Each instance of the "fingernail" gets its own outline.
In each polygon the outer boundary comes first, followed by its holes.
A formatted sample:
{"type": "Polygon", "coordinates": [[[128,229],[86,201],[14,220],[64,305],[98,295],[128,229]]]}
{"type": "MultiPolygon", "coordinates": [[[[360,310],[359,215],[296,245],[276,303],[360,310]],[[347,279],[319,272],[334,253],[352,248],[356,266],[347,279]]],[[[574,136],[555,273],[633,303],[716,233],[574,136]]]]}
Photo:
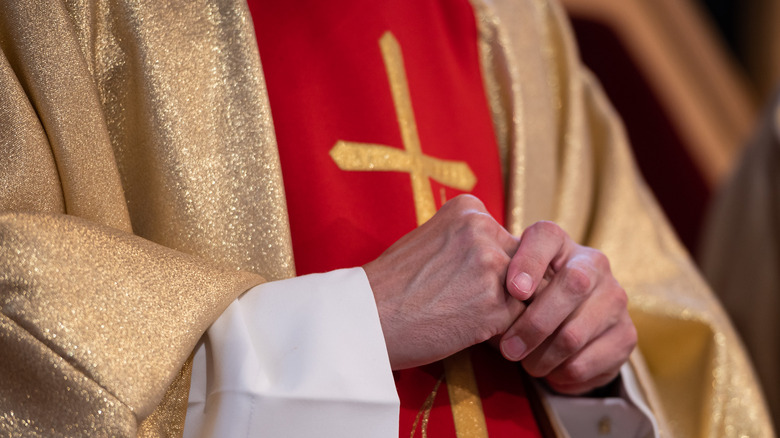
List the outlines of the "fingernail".
{"type": "Polygon", "coordinates": [[[525,294],[529,294],[533,286],[533,280],[529,274],[522,272],[514,277],[512,282],[517,289],[521,292],[525,294]]]}
{"type": "Polygon", "coordinates": [[[506,358],[512,360],[520,360],[525,352],[526,347],[524,343],[519,336],[513,336],[503,342],[502,346],[502,350],[506,358]]]}

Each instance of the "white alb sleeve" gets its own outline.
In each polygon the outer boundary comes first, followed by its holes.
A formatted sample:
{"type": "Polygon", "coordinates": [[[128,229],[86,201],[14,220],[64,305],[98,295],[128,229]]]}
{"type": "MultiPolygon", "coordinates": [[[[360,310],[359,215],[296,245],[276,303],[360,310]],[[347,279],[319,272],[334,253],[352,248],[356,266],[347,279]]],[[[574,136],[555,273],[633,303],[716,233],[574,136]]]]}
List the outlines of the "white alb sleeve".
{"type": "MultiPolygon", "coordinates": [[[[196,349],[184,437],[366,437],[398,437],[399,404],[372,291],[361,267],[267,283],[253,288],[233,303],[210,328],[196,349]]],[[[634,437],[657,436],[654,420],[643,399],[630,367],[626,365],[621,371],[621,398],[582,398],[561,396],[542,390],[543,397],[553,411],[553,421],[558,422],[574,437],[634,437]]]]}
{"type": "Polygon", "coordinates": [[[584,438],[659,438],[657,424],[639,386],[632,368],[629,364],[624,364],[620,372],[620,384],[618,397],[595,398],[566,396],[554,394],[539,386],[545,400],[552,409],[553,415],[571,437],[584,438]]]}
{"type": "Polygon", "coordinates": [[[397,438],[398,432],[399,404],[374,298],[363,268],[353,268],[268,283],[255,287],[236,300],[210,328],[196,349],[184,437],[378,437],[397,438]]]}

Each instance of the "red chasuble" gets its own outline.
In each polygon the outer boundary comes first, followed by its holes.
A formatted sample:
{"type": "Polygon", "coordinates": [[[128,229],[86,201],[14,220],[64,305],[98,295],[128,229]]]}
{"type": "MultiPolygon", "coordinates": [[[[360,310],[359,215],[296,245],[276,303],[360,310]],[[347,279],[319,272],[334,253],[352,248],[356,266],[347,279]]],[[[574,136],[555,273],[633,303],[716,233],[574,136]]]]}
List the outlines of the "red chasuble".
{"type": "MultiPolygon", "coordinates": [[[[362,265],[378,256],[396,240],[427,219],[447,200],[466,192],[479,197],[498,221],[504,218],[503,191],[497,145],[483,88],[478,56],[475,17],[468,1],[375,1],[345,0],[311,1],[249,0],[265,75],[283,171],[297,273],[304,274],[362,265]]],[[[475,427],[472,423],[473,403],[463,401],[456,377],[446,372],[442,363],[394,373],[401,402],[401,436],[539,436],[517,365],[505,360],[488,346],[477,346],[459,359],[475,372],[477,389],[467,389],[470,394],[478,393],[476,407],[484,413],[485,421],[475,427]]]]}

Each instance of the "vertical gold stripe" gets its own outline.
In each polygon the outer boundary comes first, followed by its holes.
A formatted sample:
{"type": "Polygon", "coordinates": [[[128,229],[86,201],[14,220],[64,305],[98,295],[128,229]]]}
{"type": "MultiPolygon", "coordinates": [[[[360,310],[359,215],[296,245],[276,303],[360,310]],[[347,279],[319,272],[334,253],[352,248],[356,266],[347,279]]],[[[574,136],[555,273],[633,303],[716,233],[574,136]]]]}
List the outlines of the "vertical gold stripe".
{"type": "Polygon", "coordinates": [[[411,100],[400,45],[390,31],[384,33],[380,39],[379,43],[389,80],[404,147],[412,158],[412,167],[411,176],[413,193],[418,224],[424,223],[434,215],[436,209],[430,181],[424,171],[422,152],[412,108],[411,100]]]}
{"type": "MultiPolygon", "coordinates": [[[[383,34],[379,41],[380,48],[388,77],[405,151],[382,145],[351,142],[338,140],[330,152],[330,156],[341,170],[405,171],[410,173],[417,221],[420,226],[433,216],[437,210],[429,177],[442,184],[466,191],[471,191],[476,183],[476,177],[466,162],[441,160],[423,155],[415,121],[400,45],[390,31],[383,34]]],[[[462,438],[476,438],[487,437],[487,429],[475,378],[468,353],[463,352],[444,361],[445,371],[457,437],[462,438]]],[[[423,437],[427,437],[427,425],[431,408],[439,387],[439,381],[432,391],[415,420],[411,436],[415,433],[419,422],[422,417],[421,433],[423,437]]]]}
{"type": "Polygon", "coordinates": [[[445,375],[455,426],[457,438],[488,438],[488,433],[484,413],[468,349],[464,350],[444,360],[445,375]]]}
{"type": "MultiPolygon", "coordinates": [[[[410,96],[400,47],[396,39],[389,31],[380,38],[380,45],[388,76],[404,145],[407,151],[413,157],[412,183],[419,226],[435,214],[435,205],[430,181],[424,171],[423,158],[415,121],[413,115],[410,96]]],[[[487,438],[487,427],[469,354],[466,350],[444,360],[445,373],[457,438],[487,438]]],[[[423,434],[427,435],[427,427],[423,427],[423,434]]]]}

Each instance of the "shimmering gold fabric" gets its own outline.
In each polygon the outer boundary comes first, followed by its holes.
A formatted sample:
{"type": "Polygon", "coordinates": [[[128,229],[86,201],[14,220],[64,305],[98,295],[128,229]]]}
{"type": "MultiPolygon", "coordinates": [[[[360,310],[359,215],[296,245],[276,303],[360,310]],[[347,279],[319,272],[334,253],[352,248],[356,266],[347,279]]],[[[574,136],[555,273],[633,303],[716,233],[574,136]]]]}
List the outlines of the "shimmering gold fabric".
{"type": "Polygon", "coordinates": [[[244,0],[213,0],[202,4],[189,1],[91,1],[74,2],[68,10],[87,59],[93,60],[94,77],[120,172],[134,233],[161,244],[231,266],[256,272],[271,280],[294,275],[282,181],[266,92],[249,12],[244,0]]]}
{"type": "MultiPolygon", "coordinates": [[[[44,355],[56,355],[63,363],[59,368],[71,368],[80,375],[77,381],[59,383],[78,393],[86,383],[115,398],[127,414],[143,419],[154,410],[202,333],[239,293],[262,281],[258,276],[221,267],[118,230],[71,216],[18,213],[0,215],[0,258],[3,268],[0,274],[0,300],[3,316],[14,327],[5,336],[30,338],[33,346],[5,357],[30,363],[44,355]]],[[[23,368],[3,376],[0,386],[0,412],[14,412],[17,419],[31,421],[41,433],[54,425],[65,424],[67,430],[87,432],[92,428],[93,416],[100,415],[91,395],[83,400],[84,417],[60,418],[56,409],[41,417],[31,415],[40,399],[26,398],[36,391],[46,391],[48,387],[35,384],[37,373],[23,368]]],[[[69,408],[76,409],[79,405],[71,401],[69,408]]],[[[122,430],[133,430],[129,425],[123,424],[122,430]]]]}
{"type": "Polygon", "coordinates": [[[138,437],[177,437],[183,435],[186,416],[186,409],[181,408],[187,406],[190,388],[194,353],[185,364],[163,398],[162,402],[158,406],[153,413],[140,423],[138,433],[138,437]]]}
{"type": "Polygon", "coordinates": [[[478,17],[485,82],[499,142],[504,142],[507,152],[511,232],[516,233],[537,219],[551,219],[561,224],[576,241],[602,249],[611,259],[613,271],[630,296],[630,311],[639,332],[639,345],[644,361],[636,354],[633,359],[665,436],[693,437],[706,436],[773,436],[769,418],[753,373],[740,342],[723,311],[698,274],[640,178],[631,157],[623,128],[592,77],[579,64],[569,30],[558,7],[545,1],[474,0],[478,17]]]}
{"type": "Polygon", "coordinates": [[[136,435],[138,422],[149,416],[140,433],[165,434],[181,431],[188,368],[168,393],[163,409],[151,417],[200,335],[231,300],[253,285],[265,278],[276,279],[294,275],[282,182],[261,69],[248,10],[243,1],[173,2],[80,0],[15,2],[2,0],[0,8],[0,212],[28,212],[3,215],[0,221],[0,296],[3,348],[0,383],[0,435],[136,435]]]}
{"type": "Polygon", "coordinates": [[[63,195],[53,155],[44,131],[21,85],[16,78],[4,52],[0,56],[0,98],[0,176],[0,199],[5,209],[17,211],[34,211],[60,213],[65,211],[63,195]]]}
{"type": "Polygon", "coordinates": [[[776,428],[780,426],[780,320],[777,315],[780,309],[780,186],[780,100],[777,96],[774,103],[766,114],[757,134],[745,151],[736,172],[722,189],[710,215],[700,254],[703,271],[733,319],[751,354],[772,412],[776,428]]]}
{"type": "MultiPolygon", "coordinates": [[[[52,156],[55,161],[65,203],[65,212],[130,231],[129,221],[98,95],[76,38],[70,27],[72,23],[62,3],[4,2],[0,22],[0,45],[29,101],[46,135],[52,156]]],[[[20,122],[29,130],[34,129],[34,119],[20,122]]],[[[40,127],[35,133],[40,137],[40,127]]],[[[13,81],[9,76],[5,81],[13,81]]],[[[11,125],[6,129],[16,129],[11,125]]]]}
{"type": "MultiPolygon", "coordinates": [[[[178,434],[187,369],[180,372],[197,339],[230,301],[262,278],[273,279],[294,275],[279,165],[259,58],[246,5],[240,0],[60,0],[0,0],[0,212],[0,323],[0,434],[20,436],[178,434]]],[[[538,219],[557,219],[578,240],[601,248],[612,258],[614,271],[628,290],[644,356],[636,365],[645,382],[656,413],[668,417],[665,433],[678,436],[768,436],[768,420],[747,361],[725,317],[697,275],[635,173],[621,128],[588,75],[582,73],[559,11],[542,0],[475,1],[486,86],[504,162],[512,232],[538,219]]]]}
{"type": "Polygon", "coordinates": [[[3,353],[3,359],[0,363],[0,371],[3,377],[0,405],[0,435],[14,437],[78,436],[101,433],[107,436],[132,436],[135,430],[136,419],[131,409],[68,361],[65,357],[53,351],[21,326],[5,315],[0,315],[0,347],[3,353]]]}
{"type": "Polygon", "coordinates": [[[470,356],[469,350],[464,350],[445,359],[443,364],[456,434],[458,438],[488,438],[487,426],[477,383],[470,356]]]}

